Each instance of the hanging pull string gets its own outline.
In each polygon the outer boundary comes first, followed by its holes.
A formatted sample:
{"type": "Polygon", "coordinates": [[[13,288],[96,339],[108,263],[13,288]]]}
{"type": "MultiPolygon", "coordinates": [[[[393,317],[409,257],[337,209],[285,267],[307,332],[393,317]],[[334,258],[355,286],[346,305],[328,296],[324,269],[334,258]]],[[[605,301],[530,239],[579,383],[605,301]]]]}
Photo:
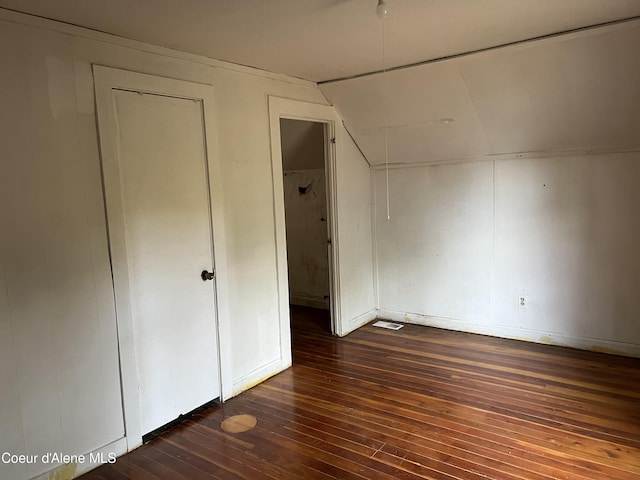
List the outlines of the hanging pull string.
{"type": "Polygon", "coordinates": [[[388,94],[386,68],[385,35],[385,18],[388,12],[383,0],[378,3],[377,15],[381,18],[382,40],[382,59],[383,91],[383,103],[384,125],[385,158],[386,193],[386,198],[387,220],[390,220],[390,204],[389,181],[388,141],[389,120],[388,105],[388,94]],[[380,9],[381,3],[383,8],[380,9]]]}

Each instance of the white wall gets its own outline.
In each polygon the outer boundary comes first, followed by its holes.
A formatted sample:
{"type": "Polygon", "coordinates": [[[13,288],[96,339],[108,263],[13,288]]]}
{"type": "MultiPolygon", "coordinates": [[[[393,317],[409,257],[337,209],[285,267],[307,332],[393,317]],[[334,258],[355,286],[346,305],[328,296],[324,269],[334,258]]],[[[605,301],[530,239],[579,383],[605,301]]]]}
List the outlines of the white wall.
{"type": "Polygon", "coordinates": [[[327,244],[328,233],[327,228],[327,211],[325,169],[314,169],[285,171],[283,180],[287,236],[287,259],[289,283],[289,294],[290,304],[325,309],[329,309],[330,286],[329,281],[329,268],[327,244]],[[304,192],[300,192],[300,187],[305,188],[304,192]]]}
{"type": "Polygon", "coordinates": [[[491,311],[492,237],[492,170],[490,162],[459,164],[458,165],[421,167],[406,169],[389,169],[390,219],[386,217],[386,176],[384,170],[375,171],[375,190],[379,305],[382,310],[433,315],[438,317],[461,318],[471,323],[485,320],[491,311]]]}
{"type": "Polygon", "coordinates": [[[507,156],[496,160],[390,169],[391,221],[386,220],[386,190],[384,169],[375,171],[375,191],[380,315],[392,319],[546,343],[555,343],[582,348],[640,355],[640,325],[638,321],[637,286],[640,279],[640,223],[637,216],[640,205],[640,190],[636,187],[640,173],[640,153],[611,153],[605,154],[530,157],[520,158],[507,156]],[[519,307],[518,299],[522,295],[528,300],[524,308],[519,307]]]}
{"type": "MultiPolygon", "coordinates": [[[[249,386],[259,374],[273,374],[272,364],[281,355],[277,307],[273,199],[267,95],[273,95],[326,104],[325,100],[313,84],[192,56],[0,10],[0,81],[2,144],[0,187],[0,367],[0,452],[35,453],[54,451],[75,454],[86,453],[120,439],[123,433],[114,309],[95,118],[91,63],[214,85],[217,139],[221,170],[224,205],[212,205],[224,217],[225,271],[218,271],[224,297],[218,299],[222,337],[230,338],[233,355],[222,359],[231,381],[224,385],[226,397],[249,386]]],[[[0,478],[30,478],[56,465],[0,465],[0,478]]]]}
{"type": "Polygon", "coordinates": [[[640,223],[637,218],[640,205],[640,153],[627,153],[504,161],[496,162],[495,189],[495,298],[496,305],[495,322],[500,325],[515,326],[531,333],[530,337],[542,332],[541,341],[560,335],[559,342],[571,344],[575,340],[580,348],[605,347],[640,355],[640,309],[637,303],[637,288],[640,277],[640,223]],[[528,307],[523,310],[517,307],[517,298],[520,291],[528,297],[528,307]]]}
{"type": "Polygon", "coordinates": [[[375,318],[376,314],[374,262],[373,248],[372,205],[373,195],[369,165],[354,143],[350,139],[344,127],[340,125],[345,142],[341,147],[341,161],[336,165],[337,173],[337,206],[339,225],[338,237],[340,272],[338,280],[341,286],[340,308],[343,319],[350,324],[342,334],[346,334],[375,318]]]}
{"type": "MultiPolygon", "coordinates": [[[[0,351],[0,452],[40,454],[61,449],[76,453],[86,453],[116,440],[124,433],[119,380],[115,317],[94,117],[90,114],[94,99],[83,103],[83,91],[76,86],[74,43],[68,36],[3,22],[0,26],[0,57],[3,65],[0,80],[2,148],[0,183],[0,262],[4,271],[0,278],[0,323],[2,347],[0,351]]],[[[51,465],[0,464],[0,478],[28,478],[47,470],[51,465]]]]}
{"type": "Polygon", "coordinates": [[[273,189],[271,165],[269,120],[267,96],[271,95],[327,104],[313,84],[272,80],[255,74],[242,74],[228,69],[211,69],[216,101],[219,154],[221,159],[227,258],[228,303],[231,321],[233,394],[238,393],[272,373],[281,356],[277,280],[273,189]]]}
{"type": "Polygon", "coordinates": [[[634,306],[633,286],[639,283],[640,257],[633,246],[640,240],[640,223],[634,217],[639,205],[632,181],[638,179],[640,110],[640,59],[634,47],[640,40],[640,20],[623,22],[378,74],[321,84],[322,91],[336,107],[373,167],[378,308],[381,316],[470,331],[635,354],[640,352],[640,308],[634,306]],[[392,219],[386,220],[386,160],[391,165],[389,183],[392,219]],[[529,297],[527,308],[517,308],[519,294],[529,297]],[[388,126],[388,157],[385,146],[385,126],[388,126]]]}

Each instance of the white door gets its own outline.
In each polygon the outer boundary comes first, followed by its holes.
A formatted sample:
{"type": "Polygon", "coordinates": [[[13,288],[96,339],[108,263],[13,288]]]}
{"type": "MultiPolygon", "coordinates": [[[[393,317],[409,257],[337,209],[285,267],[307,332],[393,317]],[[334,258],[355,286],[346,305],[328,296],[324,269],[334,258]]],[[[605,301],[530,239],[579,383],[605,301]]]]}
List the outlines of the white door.
{"type": "Polygon", "coordinates": [[[103,156],[109,227],[116,232],[112,242],[124,244],[112,249],[116,295],[120,292],[129,307],[139,396],[140,431],[143,435],[220,396],[217,331],[215,311],[214,281],[203,280],[200,272],[213,270],[213,254],[203,102],[197,99],[175,97],[166,94],[144,93],[114,88],[110,91],[111,101],[106,107],[111,115],[102,115],[100,124],[101,145],[111,144],[111,155],[103,156]],[[110,187],[110,180],[119,184],[110,187]],[[125,285],[128,291],[122,295],[125,285]]]}

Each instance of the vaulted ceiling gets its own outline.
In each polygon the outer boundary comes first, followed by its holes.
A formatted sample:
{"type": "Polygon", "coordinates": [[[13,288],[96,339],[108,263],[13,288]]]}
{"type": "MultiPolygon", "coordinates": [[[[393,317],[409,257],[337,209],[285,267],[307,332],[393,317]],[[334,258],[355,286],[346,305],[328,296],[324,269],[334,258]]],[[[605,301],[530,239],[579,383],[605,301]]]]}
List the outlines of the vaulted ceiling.
{"type": "Polygon", "coordinates": [[[323,93],[336,107],[369,163],[428,163],[509,153],[640,146],[640,61],[640,0],[387,0],[391,11],[384,22],[386,75],[375,74],[382,69],[382,23],[375,14],[376,0],[0,0],[0,6],[174,49],[318,82],[323,93]],[[388,141],[388,157],[385,153],[385,129],[388,141]]]}
{"type": "MultiPolygon", "coordinates": [[[[375,14],[376,0],[24,0],[0,0],[0,6],[183,51],[316,81],[338,79],[381,69],[381,23],[375,14]]],[[[640,15],[640,0],[389,0],[390,12],[385,22],[388,66],[400,66],[453,55],[587,26],[623,19],[640,15]]]]}
{"type": "Polygon", "coordinates": [[[640,19],[622,23],[443,61],[430,63],[390,72],[322,84],[321,89],[338,110],[359,146],[371,164],[392,163],[426,163],[484,158],[488,155],[537,153],[631,149],[640,147],[640,57],[636,48],[640,43],[640,19]]]}

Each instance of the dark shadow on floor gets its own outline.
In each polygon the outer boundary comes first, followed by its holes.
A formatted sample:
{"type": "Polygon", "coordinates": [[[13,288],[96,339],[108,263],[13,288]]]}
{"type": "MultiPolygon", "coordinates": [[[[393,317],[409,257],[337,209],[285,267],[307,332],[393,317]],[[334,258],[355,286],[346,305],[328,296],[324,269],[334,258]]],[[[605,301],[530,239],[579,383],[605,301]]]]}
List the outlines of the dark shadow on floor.
{"type": "Polygon", "coordinates": [[[291,328],[295,331],[300,331],[317,332],[321,331],[330,335],[331,333],[331,319],[329,310],[318,309],[314,308],[291,305],[290,308],[291,328]]]}

